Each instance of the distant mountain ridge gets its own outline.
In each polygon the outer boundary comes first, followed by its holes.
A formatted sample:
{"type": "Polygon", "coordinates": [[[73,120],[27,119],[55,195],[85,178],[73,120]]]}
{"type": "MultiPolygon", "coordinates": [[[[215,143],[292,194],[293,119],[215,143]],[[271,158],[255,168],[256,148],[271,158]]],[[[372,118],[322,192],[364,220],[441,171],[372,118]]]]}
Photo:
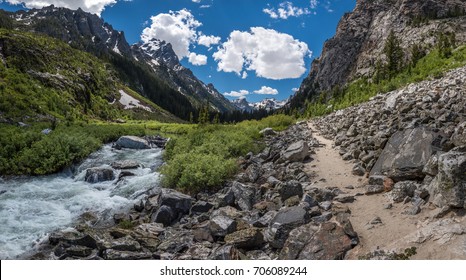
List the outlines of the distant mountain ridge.
{"type": "Polygon", "coordinates": [[[107,59],[117,66],[120,76],[126,79],[132,89],[141,93],[164,108],[186,120],[190,113],[195,113],[204,104],[209,103],[212,110],[223,113],[235,110],[233,105],[211,85],[206,85],[201,81],[188,69],[181,65],[170,44],[156,39],[146,43],[140,43],[130,46],[125,37],[124,32],[115,30],[112,26],[96,15],[85,12],[80,9],[75,11],[65,8],[57,8],[52,5],[41,9],[33,9],[26,11],[20,11],[8,14],[16,21],[16,27],[22,30],[42,33],[61,40],[76,48],[81,49],[107,59]],[[136,72],[144,72],[144,80],[155,78],[166,83],[171,90],[170,96],[165,95],[161,96],[161,89],[156,86],[156,90],[151,88],[147,81],[142,82],[136,72]],[[174,90],[180,94],[173,94],[174,90]],[[137,70],[127,68],[139,68],[137,70]]]}
{"type": "Polygon", "coordinates": [[[279,101],[274,98],[266,98],[261,101],[252,103],[248,102],[245,97],[243,97],[236,99],[231,101],[231,102],[238,110],[246,112],[252,112],[256,110],[264,110],[269,111],[276,110],[280,109],[286,105],[288,101],[288,99],[283,101],[279,101]]]}

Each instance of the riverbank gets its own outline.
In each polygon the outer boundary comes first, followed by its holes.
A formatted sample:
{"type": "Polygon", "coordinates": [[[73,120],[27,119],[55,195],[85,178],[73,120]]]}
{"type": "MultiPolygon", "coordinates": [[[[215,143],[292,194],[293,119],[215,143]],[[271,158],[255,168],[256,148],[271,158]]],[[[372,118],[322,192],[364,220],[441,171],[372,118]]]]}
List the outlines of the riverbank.
{"type": "Polygon", "coordinates": [[[21,258],[21,255],[32,250],[39,244],[48,238],[48,233],[75,225],[83,217],[91,217],[95,225],[113,223],[113,214],[128,210],[149,188],[158,182],[160,174],[156,171],[162,163],[162,150],[158,148],[140,150],[118,149],[112,148],[112,144],[108,144],[92,154],[80,164],[56,174],[36,177],[18,177],[10,178],[0,181],[0,221],[2,225],[0,229],[0,259],[21,258]]]}

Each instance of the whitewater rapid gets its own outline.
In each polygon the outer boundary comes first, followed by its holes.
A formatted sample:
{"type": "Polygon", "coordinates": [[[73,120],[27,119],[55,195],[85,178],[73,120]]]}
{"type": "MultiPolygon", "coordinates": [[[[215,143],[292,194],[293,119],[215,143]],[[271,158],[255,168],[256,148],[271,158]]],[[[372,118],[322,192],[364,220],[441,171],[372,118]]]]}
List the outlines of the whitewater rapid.
{"type": "Polygon", "coordinates": [[[114,214],[130,208],[145,191],[158,185],[160,175],[155,171],[162,163],[162,150],[158,149],[138,150],[130,150],[126,149],[118,150],[114,149],[109,145],[105,145],[98,151],[94,153],[73,171],[69,170],[57,174],[38,177],[26,177],[7,179],[0,179],[0,259],[12,259],[19,258],[21,254],[32,251],[36,245],[43,241],[53,231],[66,228],[73,224],[82,214],[88,212],[95,213],[100,219],[111,219],[114,214]],[[86,170],[93,167],[109,167],[113,161],[129,159],[138,161],[143,167],[131,170],[136,176],[125,177],[118,181],[119,170],[115,170],[116,180],[92,184],[84,181],[86,170]]]}

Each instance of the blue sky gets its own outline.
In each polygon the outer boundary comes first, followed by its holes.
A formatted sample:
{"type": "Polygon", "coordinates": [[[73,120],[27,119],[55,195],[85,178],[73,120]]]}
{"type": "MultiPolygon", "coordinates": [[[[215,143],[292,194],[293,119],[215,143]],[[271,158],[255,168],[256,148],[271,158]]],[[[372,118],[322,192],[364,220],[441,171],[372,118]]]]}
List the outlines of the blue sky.
{"type": "Polygon", "coordinates": [[[309,72],[311,61],[320,54],[324,41],[334,35],[338,22],[342,15],[354,8],[356,0],[157,0],[11,0],[0,0],[0,9],[15,10],[22,7],[37,8],[45,4],[51,4],[75,9],[79,7],[86,11],[99,14],[116,29],[124,31],[129,44],[155,37],[169,41],[173,46],[183,65],[191,69],[195,75],[206,83],[213,83],[218,90],[230,99],[234,99],[241,95],[246,97],[248,101],[254,102],[267,98],[286,99],[292,94],[309,72]]]}

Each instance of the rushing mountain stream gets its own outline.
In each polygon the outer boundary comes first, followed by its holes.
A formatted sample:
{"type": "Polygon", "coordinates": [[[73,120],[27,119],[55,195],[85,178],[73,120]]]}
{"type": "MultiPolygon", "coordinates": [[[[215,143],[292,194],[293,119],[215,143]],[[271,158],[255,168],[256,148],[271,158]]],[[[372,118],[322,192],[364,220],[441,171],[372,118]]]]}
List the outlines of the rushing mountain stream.
{"type": "Polygon", "coordinates": [[[0,259],[16,258],[21,254],[29,251],[52,231],[69,227],[85,212],[98,213],[99,219],[110,220],[114,214],[132,206],[136,199],[149,189],[158,183],[159,175],[155,170],[162,164],[162,149],[133,150],[125,149],[120,150],[114,149],[109,145],[105,145],[98,151],[94,153],[80,165],[70,170],[57,174],[39,177],[25,177],[0,180],[0,259]],[[131,174],[126,171],[114,170],[115,176],[114,180],[90,184],[85,179],[87,170],[94,167],[109,168],[112,163],[120,160],[136,160],[142,167],[128,170],[131,174]],[[125,176],[119,179],[121,172],[135,176],[125,176]]]}

